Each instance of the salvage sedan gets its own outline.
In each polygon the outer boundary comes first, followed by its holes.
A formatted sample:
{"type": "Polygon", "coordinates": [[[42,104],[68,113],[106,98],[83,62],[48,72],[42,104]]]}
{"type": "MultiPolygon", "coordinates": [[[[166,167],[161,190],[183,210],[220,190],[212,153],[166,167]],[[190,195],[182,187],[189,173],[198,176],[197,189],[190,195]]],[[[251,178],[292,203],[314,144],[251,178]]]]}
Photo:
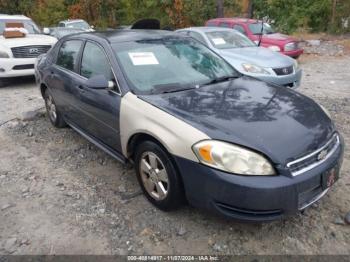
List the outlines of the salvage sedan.
{"type": "Polygon", "coordinates": [[[228,63],[205,46],[189,37],[165,31],[121,30],[96,33],[86,33],[64,37],[46,56],[41,56],[37,66],[37,76],[50,120],[55,127],[70,126],[87,139],[123,163],[134,163],[138,180],[145,195],[151,203],[163,210],[170,210],[178,207],[187,200],[193,206],[212,210],[227,217],[243,220],[264,221],[277,219],[304,209],[326,194],[338,178],[343,156],[343,139],[336,130],[327,111],[309,98],[287,88],[282,88],[239,74],[228,63]]]}

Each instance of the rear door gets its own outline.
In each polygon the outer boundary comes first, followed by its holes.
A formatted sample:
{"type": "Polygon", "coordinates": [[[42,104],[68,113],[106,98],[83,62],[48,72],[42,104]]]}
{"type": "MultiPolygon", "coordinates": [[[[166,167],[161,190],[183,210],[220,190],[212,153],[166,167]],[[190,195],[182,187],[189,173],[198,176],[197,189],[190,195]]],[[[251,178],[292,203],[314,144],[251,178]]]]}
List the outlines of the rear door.
{"type": "Polygon", "coordinates": [[[80,73],[81,77],[78,84],[79,92],[79,97],[77,100],[77,105],[81,112],[81,119],[83,123],[83,128],[88,134],[109,147],[119,152],[121,151],[119,129],[119,118],[121,98],[120,93],[115,75],[112,69],[110,61],[104,48],[96,42],[92,41],[87,41],[81,56],[80,73]],[[86,81],[92,77],[102,75],[109,81],[113,81],[115,85],[115,88],[97,89],[90,88],[86,86],[86,81]]]}
{"type": "Polygon", "coordinates": [[[53,93],[53,97],[57,105],[60,109],[66,118],[72,121],[79,121],[79,111],[76,105],[76,101],[75,101],[77,93],[76,87],[77,81],[80,77],[78,73],[79,67],[78,68],[79,55],[82,49],[83,45],[83,40],[67,40],[61,44],[56,59],[55,63],[51,66],[50,71],[49,81],[48,81],[51,92],[53,93]]]}

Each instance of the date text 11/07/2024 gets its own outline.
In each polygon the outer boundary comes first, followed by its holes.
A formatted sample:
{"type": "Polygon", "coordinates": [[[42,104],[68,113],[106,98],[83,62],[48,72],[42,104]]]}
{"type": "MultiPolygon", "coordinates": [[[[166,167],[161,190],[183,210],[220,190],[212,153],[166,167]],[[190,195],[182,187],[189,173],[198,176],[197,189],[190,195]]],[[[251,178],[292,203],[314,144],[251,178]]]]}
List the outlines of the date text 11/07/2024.
{"type": "Polygon", "coordinates": [[[129,261],[219,261],[219,257],[218,256],[206,255],[188,256],[164,255],[165,256],[160,255],[148,256],[150,255],[146,256],[128,256],[127,259],[129,261]]]}

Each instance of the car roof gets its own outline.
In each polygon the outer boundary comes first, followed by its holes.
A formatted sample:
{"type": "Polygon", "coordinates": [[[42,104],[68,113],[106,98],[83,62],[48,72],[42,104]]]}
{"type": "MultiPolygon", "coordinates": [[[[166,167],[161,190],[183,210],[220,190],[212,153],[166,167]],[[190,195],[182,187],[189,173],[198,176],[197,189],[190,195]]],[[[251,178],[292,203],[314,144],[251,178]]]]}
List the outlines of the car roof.
{"type": "Polygon", "coordinates": [[[85,20],[81,19],[67,19],[69,20],[65,20],[58,22],[61,23],[68,23],[81,22],[85,22],[85,20]]]}
{"type": "Polygon", "coordinates": [[[234,22],[245,23],[249,24],[252,23],[256,23],[260,21],[255,19],[243,18],[234,17],[232,18],[217,18],[209,20],[208,22],[216,21],[219,22],[234,22]]]}
{"type": "Polygon", "coordinates": [[[163,30],[153,30],[131,29],[123,29],[121,30],[116,30],[102,31],[90,32],[80,33],[79,36],[80,37],[88,39],[92,39],[101,38],[106,40],[111,43],[134,41],[150,39],[159,39],[168,36],[174,36],[179,37],[179,35],[174,32],[163,30]]]}
{"type": "Polygon", "coordinates": [[[51,30],[62,31],[78,31],[85,32],[85,30],[77,28],[67,27],[52,27],[48,28],[51,30]]]}
{"type": "Polygon", "coordinates": [[[206,33],[207,32],[227,31],[231,31],[229,32],[235,31],[235,30],[231,28],[219,27],[207,27],[203,26],[201,27],[190,27],[182,29],[177,30],[176,32],[187,31],[193,31],[206,33]]]}
{"type": "Polygon", "coordinates": [[[31,20],[30,18],[23,15],[12,15],[4,14],[0,14],[0,19],[13,20],[31,20]]]}

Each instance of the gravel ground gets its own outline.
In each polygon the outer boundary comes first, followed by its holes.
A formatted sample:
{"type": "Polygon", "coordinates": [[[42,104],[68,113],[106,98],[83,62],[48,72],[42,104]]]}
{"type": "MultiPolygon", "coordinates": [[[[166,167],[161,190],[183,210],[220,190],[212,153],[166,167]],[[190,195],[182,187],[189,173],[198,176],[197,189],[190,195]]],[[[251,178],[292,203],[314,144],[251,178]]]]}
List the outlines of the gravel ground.
{"type": "MultiPolygon", "coordinates": [[[[0,89],[0,250],[0,254],[350,254],[350,226],[344,224],[343,219],[346,213],[350,211],[350,152],[346,149],[344,163],[340,180],[323,199],[301,214],[276,222],[261,224],[245,224],[223,219],[206,212],[186,206],[175,212],[165,213],[158,210],[148,203],[141,193],[132,168],[123,166],[70,129],[56,129],[51,126],[42,108],[43,104],[38,90],[33,82],[19,80],[11,86],[0,89]],[[32,110],[37,110],[35,114],[22,114],[32,110]]],[[[347,144],[350,144],[350,56],[332,57],[318,57],[304,56],[300,64],[304,70],[304,79],[300,92],[312,97],[329,109],[347,144]]]]}

